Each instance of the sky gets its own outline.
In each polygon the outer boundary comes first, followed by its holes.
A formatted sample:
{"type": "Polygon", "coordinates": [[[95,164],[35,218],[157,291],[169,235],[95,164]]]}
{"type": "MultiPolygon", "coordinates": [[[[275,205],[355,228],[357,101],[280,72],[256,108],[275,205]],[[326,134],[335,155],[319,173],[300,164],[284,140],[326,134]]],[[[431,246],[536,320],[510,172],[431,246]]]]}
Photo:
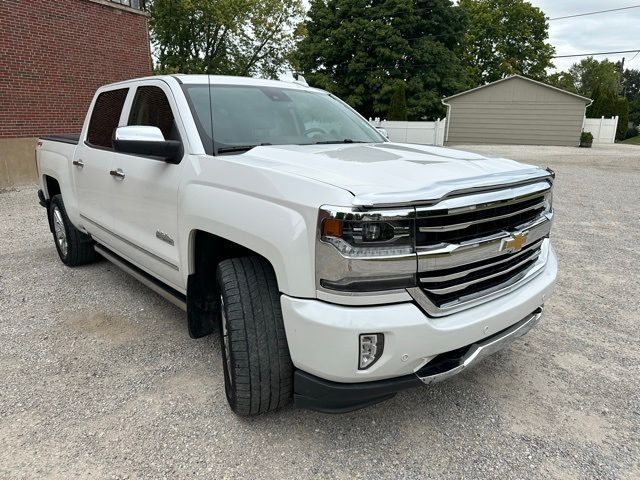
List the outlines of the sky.
{"type": "MultiPolygon", "coordinates": [[[[556,55],[566,55],[584,53],[640,49],[640,8],[626,10],[560,20],[549,21],[549,40],[556,50],[556,55]]],[[[549,18],[630,6],[635,5],[640,5],[640,0],[529,0],[533,5],[541,9],[545,14],[549,18]]],[[[595,56],[599,60],[607,58],[614,62],[626,57],[625,68],[640,69],[640,53],[632,60],[635,53],[628,54],[595,56]]],[[[578,62],[582,57],[554,59],[556,70],[566,70],[574,63],[578,62]]]]}

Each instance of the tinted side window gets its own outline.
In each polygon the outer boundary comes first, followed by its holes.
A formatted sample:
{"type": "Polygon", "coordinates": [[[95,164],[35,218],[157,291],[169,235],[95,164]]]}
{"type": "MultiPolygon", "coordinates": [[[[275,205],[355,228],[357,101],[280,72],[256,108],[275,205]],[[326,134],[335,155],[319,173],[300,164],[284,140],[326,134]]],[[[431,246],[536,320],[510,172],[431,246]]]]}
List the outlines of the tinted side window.
{"type": "Polygon", "coordinates": [[[164,92],[161,88],[153,86],[145,86],[137,88],[129,118],[128,125],[136,125],[153,126],[157,127],[161,130],[165,140],[179,140],[179,136],[176,127],[173,114],[168,100],[164,92]]]}
{"type": "Polygon", "coordinates": [[[99,95],[96,101],[92,112],[88,129],[87,142],[92,145],[107,148],[112,148],[112,136],[115,129],[117,128],[124,103],[127,95],[128,89],[121,89],[104,92],[99,95]]]}

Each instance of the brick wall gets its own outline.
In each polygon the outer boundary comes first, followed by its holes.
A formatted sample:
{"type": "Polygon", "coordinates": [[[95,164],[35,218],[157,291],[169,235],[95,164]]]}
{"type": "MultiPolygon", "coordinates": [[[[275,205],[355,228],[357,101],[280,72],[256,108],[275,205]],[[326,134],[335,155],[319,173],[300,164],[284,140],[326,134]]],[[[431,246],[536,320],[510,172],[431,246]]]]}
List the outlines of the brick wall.
{"type": "Polygon", "coordinates": [[[46,134],[79,132],[92,97],[97,87],[112,82],[151,74],[151,60],[146,16],[131,9],[112,7],[106,2],[87,0],[0,0],[0,138],[33,137],[46,134]]]}

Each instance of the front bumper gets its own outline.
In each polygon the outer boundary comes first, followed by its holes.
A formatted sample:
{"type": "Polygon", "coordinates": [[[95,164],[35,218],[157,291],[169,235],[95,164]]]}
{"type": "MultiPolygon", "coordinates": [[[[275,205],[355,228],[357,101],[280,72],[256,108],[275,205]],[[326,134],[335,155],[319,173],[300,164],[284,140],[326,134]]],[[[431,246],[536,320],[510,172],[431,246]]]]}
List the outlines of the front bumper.
{"type": "Polygon", "coordinates": [[[367,401],[380,402],[381,391],[388,396],[399,390],[423,383],[416,374],[440,355],[467,349],[512,327],[527,318],[546,302],[552,292],[557,272],[557,257],[550,247],[547,262],[542,271],[531,280],[505,295],[474,307],[442,317],[428,317],[415,303],[405,302],[385,305],[361,306],[344,306],[316,300],[281,296],[283,316],[292,361],[297,370],[294,388],[298,404],[321,410],[342,411],[338,405],[323,406],[321,399],[308,384],[325,385],[331,392],[337,388],[343,397],[347,410],[354,409],[351,399],[354,395],[366,403],[356,402],[360,406],[365,406],[367,401]],[[383,333],[385,337],[384,353],[368,370],[358,370],[358,355],[359,335],[365,333],[383,333]],[[367,392],[370,386],[374,388],[375,395],[354,393],[360,390],[367,392]]]}
{"type": "Polygon", "coordinates": [[[519,322],[503,331],[463,348],[439,355],[415,373],[391,379],[360,383],[341,383],[328,381],[299,370],[294,373],[294,398],[297,406],[328,413],[344,413],[375,404],[393,397],[399,391],[425,384],[433,384],[448,378],[475,364],[487,356],[508,346],[516,339],[527,333],[542,317],[543,307],[539,307],[519,322]]]}

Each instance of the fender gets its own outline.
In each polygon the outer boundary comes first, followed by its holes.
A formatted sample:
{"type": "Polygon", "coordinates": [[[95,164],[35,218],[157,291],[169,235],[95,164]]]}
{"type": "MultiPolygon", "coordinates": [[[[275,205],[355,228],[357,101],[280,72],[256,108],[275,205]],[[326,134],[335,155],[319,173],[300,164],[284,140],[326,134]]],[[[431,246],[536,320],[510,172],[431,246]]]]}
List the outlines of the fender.
{"type": "Polygon", "coordinates": [[[182,214],[179,224],[180,244],[190,246],[181,250],[181,264],[190,266],[183,272],[185,286],[187,282],[187,276],[194,272],[193,243],[193,232],[199,230],[211,233],[249,249],[266,258],[272,265],[276,274],[280,291],[288,295],[311,298],[315,296],[315,272],[314,256],[317,209],[298,205],[295,210],[289,206],[270,200],[239,192],[208,185],[192,183],[184,187],[182,194],[180,210],[182,214]]]}

